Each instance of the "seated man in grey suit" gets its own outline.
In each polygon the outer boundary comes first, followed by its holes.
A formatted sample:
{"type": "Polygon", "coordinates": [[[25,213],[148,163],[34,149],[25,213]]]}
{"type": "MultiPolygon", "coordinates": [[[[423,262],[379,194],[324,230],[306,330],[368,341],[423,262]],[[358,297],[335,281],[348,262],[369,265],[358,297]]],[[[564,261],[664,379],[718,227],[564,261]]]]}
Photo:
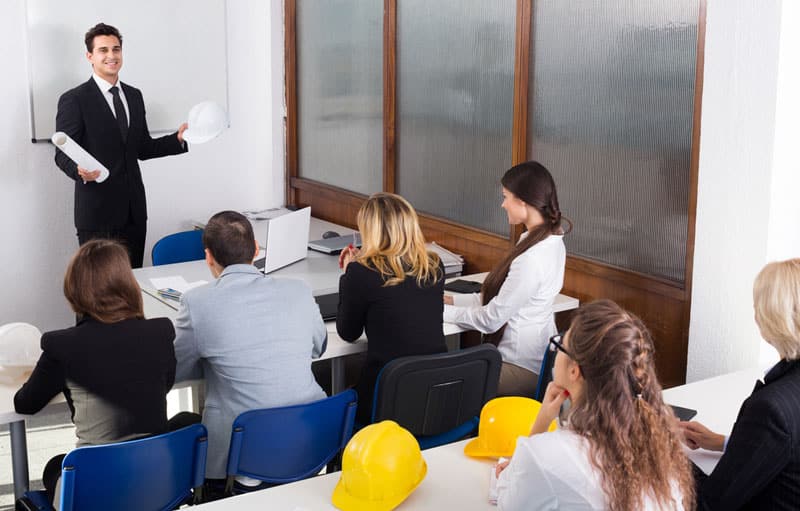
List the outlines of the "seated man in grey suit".
{"type": "Polygon", "coordinates": [[[309,286],[301,280],[264,276],[251,264],[259,249],[250,222],[238,212],[224,211],[214,215],[207,223],[203,236],[207,264],[216,281],[185,292],[175,326],[176,381],[204,378],[206,393],[202,422],[208,429],[208,452],[206,477],[210,479],[225,478],[232,423],[239,414],[247,410],[301,404],[325,398],[325,394],[316,382],[311,370],[311,358],[318,358],[325,350],[327,339],[326,329],[309,286]]]}

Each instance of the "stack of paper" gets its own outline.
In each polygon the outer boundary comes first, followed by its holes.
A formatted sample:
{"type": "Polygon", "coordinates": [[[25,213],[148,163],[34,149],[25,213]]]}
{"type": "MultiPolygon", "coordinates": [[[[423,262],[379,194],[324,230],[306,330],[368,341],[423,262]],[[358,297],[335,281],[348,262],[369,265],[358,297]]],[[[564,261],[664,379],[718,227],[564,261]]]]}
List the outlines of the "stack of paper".
{"type": "Polygon", "coordinates": [[[431,242],[426,244],[427,249],[438,254],[445,268],[445,277],[459,276],[462,274],[464,262],[463,257],[444,248],[434,242],[431,242]]]}

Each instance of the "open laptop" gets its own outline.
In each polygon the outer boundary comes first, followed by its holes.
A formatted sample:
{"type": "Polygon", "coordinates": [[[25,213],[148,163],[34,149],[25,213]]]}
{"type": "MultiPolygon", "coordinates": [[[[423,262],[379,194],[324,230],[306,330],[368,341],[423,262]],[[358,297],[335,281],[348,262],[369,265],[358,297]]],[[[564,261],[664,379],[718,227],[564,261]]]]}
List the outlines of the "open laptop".
{"type": "Polygon", "coordinates": [[[266,258],[257,260],[253,263],[266,274],[303,259],[307,256],[307,248],[311,214],[311,208],[307,207],[271,219],[268,221],[265,248],[266,258]]]}

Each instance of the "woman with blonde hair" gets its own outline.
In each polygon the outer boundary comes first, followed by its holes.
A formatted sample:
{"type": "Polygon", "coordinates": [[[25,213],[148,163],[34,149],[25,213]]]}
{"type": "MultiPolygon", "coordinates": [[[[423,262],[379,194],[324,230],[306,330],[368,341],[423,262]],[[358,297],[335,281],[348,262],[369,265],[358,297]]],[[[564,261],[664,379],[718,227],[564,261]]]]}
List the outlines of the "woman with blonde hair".
{"type": "MultiPolygon", "coordinates": [[[[168,318],[144,319],[141,291],[132,272],[127,250],[114,240],[96,239],[83,244],[69,263],[64,280],[64,295],[79,319],[76,326],[43,334],[41,340],[42,354],[30,378],[16,394],[14,400],[16,412],[23,414],[33,414],[39,411],[56,395],[63,392],[70,407],[78,441],[77,446],[104,444],[167,432],[166,395],[174,383],[176,363],[173,346],[174,328],[168,318]]],[[[64,454],[49,460],[42,479],[52,501],[64,454]]]]}
{"type": "Polygon", "coordinates": [[[767,264],[755,279],[753,293],[755,319],[762,337],[779,352],[780,361],[767,372],[763,380],[756,383],[754,391],[744,402],[729,437],[714,433],[698,422],[682,423],[686,443],[691,449],[702,448],[724,452],[712,473],[706,477],[698,472],[698,508],[712,510],[758,509],[781,510],[795,510],[800,508],[800,361],[800,258],[767,264]]]}
{"type": "Polygon", "coordinates": [[[446,351],[442,326],[444,271],[438,256],[427,250],[414,208],[402,197],[389,193],[375,193],[362,205],[357,215],[357,224],[362,240],[361,250],[349,247],[340,253],[340,265],[345,273],[340,277],[337,328],[338,336],[347,341],[356,341],[364,331],[368,339],[367,359],[356,386],[359,397],[358,416],[360,423],[367,423],[371,420],[373,392],[377,376],[382,367],[391,360],[404,356],[440,353],[446,351]]]}
{"type": "Polygon", "coordinates": [[[576,313],[564,338],[552,337],[549,347],[555,354],[553,380],[548,386],[530,437],[520,437],[510,463],[498,465],[498,506],[501,511],[524,510],[581,509],[622,511],[633,510],[688,510],[694,507],[694,485],[691,466],[682,449],[680,432],[670,408],[662,401],[662,389],[655,374],[653,344],[649,332],[639,319],[609,300],[600,300],[581,307],[576,313]],[[547,433],[548,424],[558,417],[561,406],[568,397],[571,404],[560,429],[547,433]]]}

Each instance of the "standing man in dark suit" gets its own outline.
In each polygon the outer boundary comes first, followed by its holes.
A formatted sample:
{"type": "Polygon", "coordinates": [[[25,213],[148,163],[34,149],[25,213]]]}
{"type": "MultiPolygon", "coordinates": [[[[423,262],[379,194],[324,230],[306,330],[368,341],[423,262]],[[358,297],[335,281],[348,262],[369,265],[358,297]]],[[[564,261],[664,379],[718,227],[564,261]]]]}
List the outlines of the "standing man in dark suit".
{"type": "Polygon", "coordinates": [[[95,182],[101,173],[98,169],[82,169],[65,154],[56,149],[55,160],[60,169],[75,182],[74,216],[78,239],[81,245],[94,238],[110,238],[120,240],[127,248],[133,268],[141,267],[143,262],[147,216],[145,192],[138,161],[187,152],[183,134],[188,125],[182,124],[176,133],[153,139],[148,131],[142,94],[139,90],[119,81],[119,71],[122,66],[122,37],[115,27],[100,22],[86,33],[87,60],[92,64],[93,75],[88,81],[64,93],[59,99],[55,130],[64,132],[91,154],[110,171],[109,177],[102,183],[95,182]]]}

